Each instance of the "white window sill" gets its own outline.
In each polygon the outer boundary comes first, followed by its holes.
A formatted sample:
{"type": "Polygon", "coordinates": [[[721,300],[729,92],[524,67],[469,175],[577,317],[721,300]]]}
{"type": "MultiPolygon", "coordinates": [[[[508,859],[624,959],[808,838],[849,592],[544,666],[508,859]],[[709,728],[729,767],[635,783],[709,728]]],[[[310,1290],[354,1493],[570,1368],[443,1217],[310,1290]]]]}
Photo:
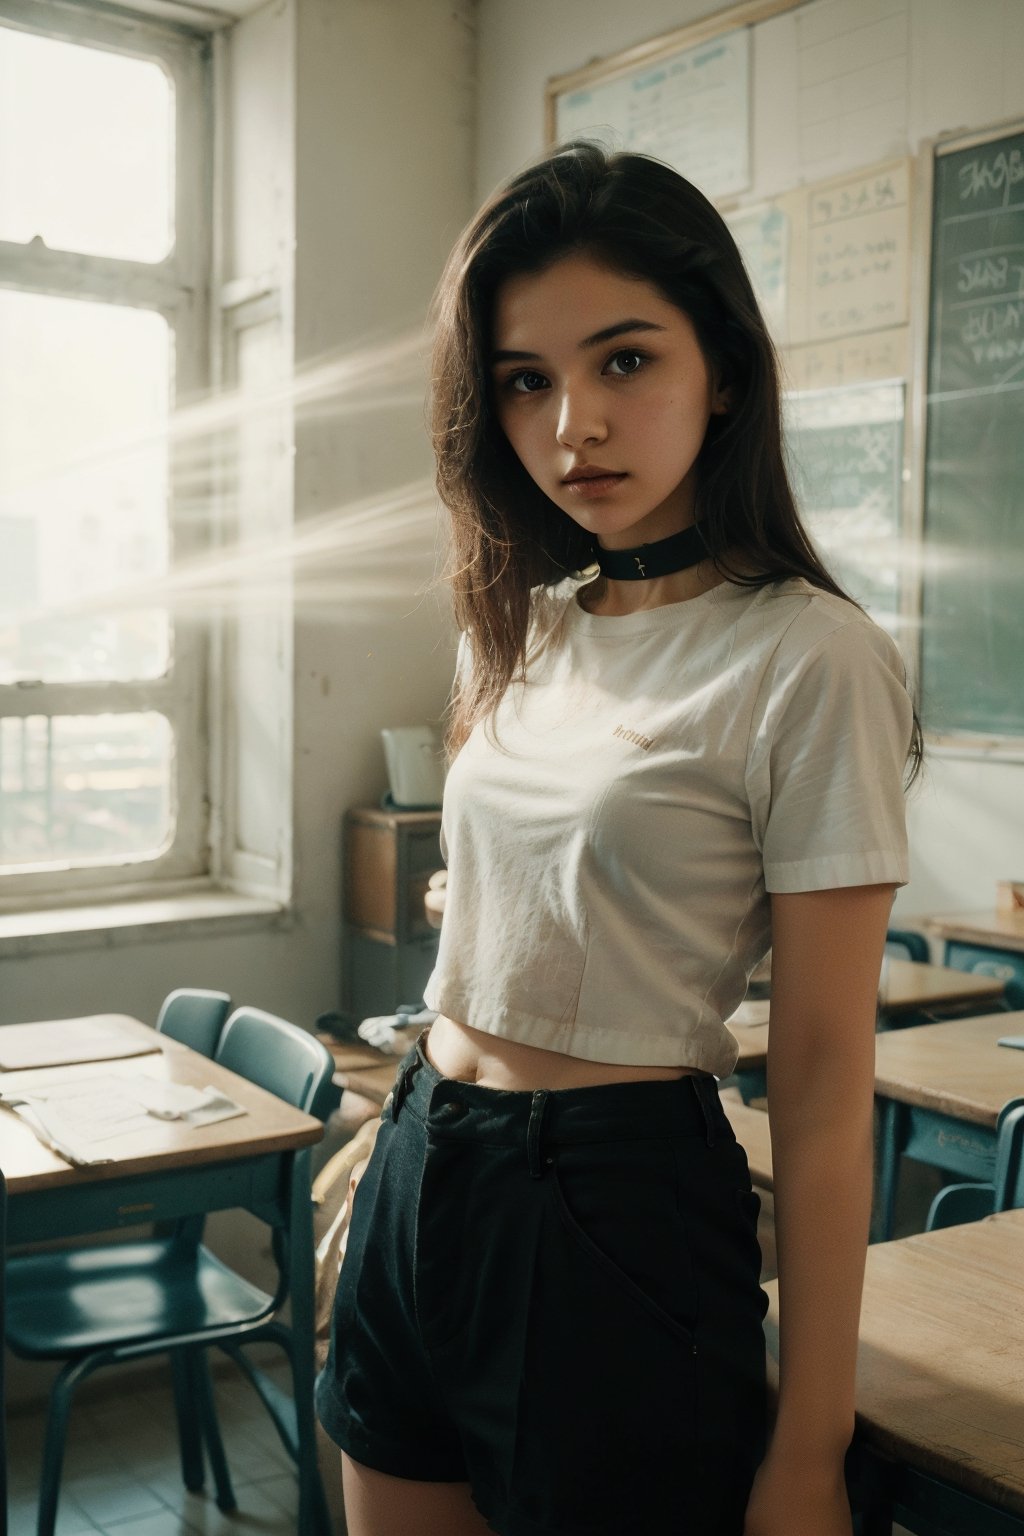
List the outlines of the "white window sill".
{"type": "Polygon", "coordinates": [[[254,897],[223,889],[209,888],[133,898],[0,913],[0,958],[16,958],[42,952],[91,949],[123,944],[155,942],[210,935],[211,925],[221,934],[291,927],[291,913],[285,905],[268,897],[254,897]]]}

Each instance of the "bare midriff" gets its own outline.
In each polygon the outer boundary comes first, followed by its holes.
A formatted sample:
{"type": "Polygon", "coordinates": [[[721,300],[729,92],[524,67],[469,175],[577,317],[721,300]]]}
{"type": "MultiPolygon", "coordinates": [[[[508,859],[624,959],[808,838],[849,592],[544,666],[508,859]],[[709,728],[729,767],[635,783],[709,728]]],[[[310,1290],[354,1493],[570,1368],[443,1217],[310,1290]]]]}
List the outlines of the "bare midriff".
{"type": "Polygon", "coordinates": [[[519,1091],[571,1089],[613,1083],[676,1079],[685,1075],[707,1075],[692,1067],[628,1065],[590,1061],[491,1035],[440,1014],[431,1025],[425,1046],[428,1059],[444,1077],[504,1090],[519,1091]]]}

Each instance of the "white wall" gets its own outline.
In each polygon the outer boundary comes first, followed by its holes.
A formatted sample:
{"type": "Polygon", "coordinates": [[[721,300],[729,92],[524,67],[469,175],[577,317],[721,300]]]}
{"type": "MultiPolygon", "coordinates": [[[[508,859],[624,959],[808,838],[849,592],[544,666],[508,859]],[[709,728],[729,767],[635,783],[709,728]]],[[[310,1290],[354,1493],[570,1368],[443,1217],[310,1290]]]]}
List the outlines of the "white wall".
{"type": "MultiPolygon", "coordinates": [[[[479,118],[476,177],[478,197],[544,149],[544,86],[549,78],[724,9],[705,0],[637,0],[629,6],[609,0],[479,0],[479,118]]],[[[907,920],[924,913],[992,907],[997,878],[1019,878],[1024,870],[1024,765],[952,759],[931,755],[925,781],[910,803],[912,880],[897,896],[896,918],[907,920]]],[[[979,128],[1024,114],[1024,6],[1017,0],[909,0],[909,85],[901,137],[889,154],[915,153],[923,140],[951,130],[979,128]]],[[[779,190],[770,184],[774,145],[755,142],[756,196],[779,190]]],[[[785,103],[795,108],[795,93],[779,82],[770,118],[775,132],[786,132],[785,103]]],[[[879,14],[878,0],[829,0],[872,20],[879,14]]],[[[763,29],[769,43],[794,21],[784,14],[763,29]]]]}
{"type": "MultiPolygon", "coordinates": [[[[422,330],[426,309],[448,250],[470,212],[473,114],[471,7],[467,0],[300,0],[298,33],[296,319],[296,362],[422,330]]],[[[450,684],[454,643],[444,594],[432,589],[440,524],[433,491],[426,490],[412,516],[386,506],[370,525],[370,539],[340,552],[329,566],[337,585],[334,612],[319,604],[297,611],[295,649],[297,882],[301,927],[293,942],[291,961],[303,950],[321,978],[334,977],[339,918],[338,825],[344,806],[376,802],[385,784],[379,734],[381,726],[416,724],[438,716],[450,684]]],[[[407,403],[345,417],[316,417],[296,423],[296,512],[299,522],[341,510],[368,495],[430,480],[433,466],[424,429],[424,372],[421,364],[402,393],[407,403]]]]}

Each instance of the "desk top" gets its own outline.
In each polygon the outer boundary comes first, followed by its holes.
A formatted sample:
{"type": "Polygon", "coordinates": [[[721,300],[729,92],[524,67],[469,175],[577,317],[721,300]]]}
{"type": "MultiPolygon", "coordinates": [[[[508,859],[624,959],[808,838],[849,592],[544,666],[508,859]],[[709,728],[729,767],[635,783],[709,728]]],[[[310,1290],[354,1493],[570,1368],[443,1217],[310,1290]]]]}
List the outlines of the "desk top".
{"type": "Polygon", "coordinates": [[[914,920],[929,932],[943,939],[958,939],[967,942],[974,942],[998,948],[1024,951],[1024,911],[1001,911],[989,909],[949,914],[936,914],[929,917],[914,920]]]}
{"type": "MultiPolygon", "coordinates": [[[[970,1223],[868,1247],[860,1333],[856,1405],[858,1434],[876,1449],[1019,1516],[1024,1515],[1024,1381],[1019,1364],[1024,1355],[1024,1210],[1013,1210],[970,1223]]],[[[765,1283],[770,1302],[765,1328],[771,1353],[778,1357],[778,1281],[765,1283]]]]}
{"type": "MultiPolygon", "coordinates": [[[[317,1036],[334,1057],[336,1070],[334,1080],[339,1087],[348,1088],[382,1106],[393,1085],[402,1057],[398,1055],[389,1055],[363,1042],[342,1042],[327,1034],[317,1036]]],[[[421,1032],[419,1025],[398,1031],[407,1049],[413,1045],[421,1032]]]]}
{"type": "Polygon", "coordinates": [[[85,1181],[98,1181],[298,1148],[316,1143],[324,1134],[321,1122],[198,1053],[160,1034],[140,1021],[119,1018],[120,1025],[159,1047],[157,1053],[123,1059],[4,1074],[4,1086],[13,1091],[20,1078],[55,1078],[144,1074],[198,1088],[216,1087],[248,1111],[245,1115],[203,1126],[154,1118],[144,1131],[122,1135],[109,1143],[110,1162],[84,1167],[72,1166],[43,1144],[15,1113],[0,1108],[0,1160],[10,1197],[85,1181]]]}
{"type": "Polygon", "coordinates": [[[876,1094],[994,1128],[1000,1110],[1009,1099],[1024,1098],[1024,1050],[997,1046],[999,1037],[1024,1034],[1024,1012],[1003,1012],[982,1017],[954,1020],[885,1033],[876,1037],[876,1094]]]}
{"type": "Polygon", "coordinates": [[[1004,982],[997,978],[935,965],[919,963],[888,956],[883,961],[879,987],[879,1007],[890,1014],[949,1003],[978,1002],[999,999],[1004,991],[1004,982]]]}

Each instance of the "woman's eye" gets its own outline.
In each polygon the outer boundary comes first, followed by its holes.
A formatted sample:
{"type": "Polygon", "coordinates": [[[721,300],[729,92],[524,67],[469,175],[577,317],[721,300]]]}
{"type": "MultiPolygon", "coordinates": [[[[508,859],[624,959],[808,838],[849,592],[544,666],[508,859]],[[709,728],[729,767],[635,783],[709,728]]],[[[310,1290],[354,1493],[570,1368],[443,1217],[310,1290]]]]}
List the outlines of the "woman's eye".
{"type": "Polygon", "coordinates": [[[526,393],[532,393],[544,388],[547,382],[544,376],[535,371],[529,370],[524,370],[510,376],[507,381],[508,387],[517,392],[526,393]]]}
{"type": "Polygon", "coordinates": [[[618,376],[626,376],[638,372],[646,360],[645,354],[631,349],[625,349],[617,352],[609,359],[608,367],[611,372],[618,376]]]}

